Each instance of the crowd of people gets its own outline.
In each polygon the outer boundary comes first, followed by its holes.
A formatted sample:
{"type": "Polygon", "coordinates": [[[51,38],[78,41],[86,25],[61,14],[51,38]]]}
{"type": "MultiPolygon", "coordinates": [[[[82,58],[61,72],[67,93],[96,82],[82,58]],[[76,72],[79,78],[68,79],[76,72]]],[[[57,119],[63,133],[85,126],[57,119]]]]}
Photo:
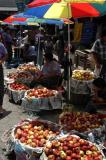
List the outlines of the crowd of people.
{"type": "MultiPolygon", "coordinates": [[[[33,83],[39,83],[46,87],[51,88],[61,85],[62,79],[68,80],[68,68],[72,66],[72,61],[68,59],[69,48],[68,45],[67,41],[64,41],[64,37],[61,33],[57,36],[52,36],[46,35],[43,29],[38,29],[35,34],[35,35],[32,36],[35,38],[29,38],[28,31],[24,32],[24,36],[21,35],[21,37],[15,38],[15,33],[14,36],[12,31],[8,28],[3,29],[5,30],[1,29],[0,34],[0,93],[1,91],[0,98],[0,115],[2,115],[4,111],[2,106],[3,102],[4,90],[4,81],[2,63],[6,62],[6,67],[10,66],[12,62],[13,56],[13,52],[14,46],[19,46],[23,44],[23,51],[21,57],[23,61],[23,63],[26,62],[31,62],[33,61],[35,65],[39,65],[42,68],[40,73],[33,83]],[[64,75],[62,76],[61,72],[61,68],[65,69],[64,70],[64,75]],[[53,54],[57,55],[58,59],[58,60],[54,59],[53,54]],[[17,42],[18,39],[18,44],[17,42]]],[[[95,105],[96,107],[99,102],[99,106],[101,106],[100,101],[103,102],[103,106],[106,106],[106,30],[103,30],[100,38],[96,40],[91,50],[91,53],[93,58],[95,62],[95,67],[100,70],[98,77],[102,78],[98,78],[93,81],[93,89],[96,88],[95,90],[96,96],[92,98],[91,99],[85,110],[85,111],[92,112],[96,112],[95,105]],[[99,101],[98,103],[97,100],[99,101]],[[96,102],[95,101],[96,98],[96,102]]],[[[70,47],[71,53],[74,53],[74,47],[72,46],[70,47]]],[[[72,73],[71,71],[70,76],[72,73]]]]}

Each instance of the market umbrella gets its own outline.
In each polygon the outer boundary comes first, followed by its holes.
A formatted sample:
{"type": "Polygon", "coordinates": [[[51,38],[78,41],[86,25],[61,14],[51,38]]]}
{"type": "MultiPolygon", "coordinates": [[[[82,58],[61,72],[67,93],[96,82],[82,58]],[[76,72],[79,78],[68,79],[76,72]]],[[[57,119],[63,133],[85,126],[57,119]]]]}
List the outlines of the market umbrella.
{"type": "Polygon", "coordinates": [[[12,23],[14,21],[18,21],[23,22],[27,19],[26,18],[20,17],[14,17],[13,15],[11,16],[10,16],[3,20],[3,22],[8,23],[12,23]]]}
{"type": "Polygon", "coordinates": [[[102,3],[82,3],[84,2],[80,3],[68,3],[64,1],[59,2],[61,3],[54,3],[41,6],[37,7],[30,8],[25,11],[24,14],[27,15],[31,15],[41,18],[48,18],[52,19],[56,18],[54,19],[61,18],[71,18],[71,17],[75,18],[90,17],[94,17],[101,16],[106,14],[106,2],[102,3]]]}
{"type": "Polygon", "coordinates": [[[42,24],[42,23],[49,24],[53,24],[60,25],[65,23],[66,24],[70,23],[71,24],[75,23],[67,19],[58,19],[60,20],[54,19],[49,19],[39,18],[35,17],[37,18],[27,18],[26,22],[29,23],[37,23],[35,22],[42,24]]]}
{"type": "MultiPolygon", "coordinates": [[[[95,17],[103,15],[106,13],[106,2],[102,3],[89,3],[84,1],[84,0],[78,3],[74,3],[73,4],[71,0],[67,0],[67,2],[64,1],[66,0],[61,0],[61,2],[57,3],[53,3],[37,7],[30,8],[25,11],[25,14],[30,15],[36,16],[40,18],[56,18],[54,19],[61,18],[69,18],[73,17],[74,18],[91,17],[95,17]]],[[[70,101],[70,66],[69,68],[69,75],[68,88],[67,86],[68,92],[68,98],[70,101]]],[[[69,53],[69,61],[70,59],[70,33],[69,31],[70,27],[68,24],[68,37],[69,53]]]]}
{"type": "MultiPolygon", "coordinates": [[[[39,18],[35,16],[31,15],[27,15],[23,13],[25,12],[21,13],[19,13],[12,16],[15,18],[25,18],[25,22],[27,26],[27,23],[34,23],[32,22],[37,23],[42,23],[40,24],[44,23],[49,24],[53,24],[58,25],[66,23],[64,24],[66,24],[70,23],[68,24],[72,24],[75,23],[70,20],[65,18],[63,19],[51,19],[39,18]]],[[[22,22],[20,21],[15,21],[18,22],[22,22]]],[[[22,25],[24,24],[23,22],[22,25]]]]}
{"type": "MultiPolygon", "coordinates": [[[[35,0],[27,5],[29,8],[36,7],[44,5],[51,4],[57,2],[61,2],[61,0],[35,0]]],[[[95,3],[99,2],[97,3],[101,2],[99,3],[106,1],[104,0],[82,0],[84,1],[80,0],[75,0],[73,1],[74,3],[77,2],[83,2],[83,3],[87,2],[91,3],[90,2],[94,3],[97,2],[95,3]]],[[[71,2],[72,4],[72,1],[73,0],[64,0],[67,2],[71,2]]]]}

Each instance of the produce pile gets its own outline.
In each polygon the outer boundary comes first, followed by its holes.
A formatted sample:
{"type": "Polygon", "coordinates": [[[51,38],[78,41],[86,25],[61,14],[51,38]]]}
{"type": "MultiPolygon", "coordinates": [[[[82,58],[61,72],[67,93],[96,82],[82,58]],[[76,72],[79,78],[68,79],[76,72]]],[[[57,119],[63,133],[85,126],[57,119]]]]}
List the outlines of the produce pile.
{"type": "Polygon", "coordinates": [[[12,73],[8,73],[7,76],[7,78],[15,80],[17,76],[17,75],[16,71],[15,74],[13,71],[12,73]]]}
{"type": "Polygon", "coordinates": [[[84,80],[88,81],[89,80],[93,80],[94,76],[92,72],[87,70],[74,70],[72,74],[72,78],[78,80],[84,80]]]}
{"type": "Polygon", "coordinates": [[[15,136],[15,139],[17,139],[22,143],[26,145],[28,145],[35,148],[36,147],[43,147],[44,145],[50,137],[54,137],[58,135],[59,134],[59,130],[58,129],[54,129],[54,126],[53,129],[48,124],[37,121],[32,121],[34,122],[30,122],[24,123],[16,128],[14,132],[15,136]]]}
{"type": "Polygon", "coordinates": [[[19,71],[25,71],[33,73],[35,73],[39,72],[38,66],[37,68],[35,65],[31,64],[24,64],[20,66],[16,69],[19,71]]]}
{"type": "Polygon", "coordinates": [[[82,132],[88,131],[92,129],[97,128],[101,126],[102,126],[102,121],[103,120],[99,119],[99,115],[95,114],[91,114],[84,112],[65,112],[61,114],[59,118],[59,122],[62,126],[64,130],[68,131],[72,130],[76,130],[82,132]]]}
{"type": "Polygon", "coordinates": [[[30,72],[22,71],[23,72],[19,72],[16,77],[16,81],[22,83],[26,84],[30,84],[33,80],[33,76],[30,72]]]}
{"type": "Polygon", "coordinates": [[[28,90],[30,88],[25,85],[20,83],[15,82],[13,83],[12,83],[9,85],[10,89],[18,91],[24,90],[28,90]]]}
{"type": "Polygon", "coordinates": [[[101,153],[96,146],[88,141],[85,140],[80,138],[80,137],[69,135],[70,136],[59,138],[61,139],[50,141],[52,142],[47,143],[45,148],[44,149],[46,155],[48,159],[49,160],[102,160],[103,158],[101,153]]]}
{"type": "Polygon", "coordinates": [[[57,91],[46,89],[48,88],[42,87],[44,88],[35,88],[28,91],[26,95],[27,98],[43,98],[48,97],[55,96],[56,92],[57,91]]]}

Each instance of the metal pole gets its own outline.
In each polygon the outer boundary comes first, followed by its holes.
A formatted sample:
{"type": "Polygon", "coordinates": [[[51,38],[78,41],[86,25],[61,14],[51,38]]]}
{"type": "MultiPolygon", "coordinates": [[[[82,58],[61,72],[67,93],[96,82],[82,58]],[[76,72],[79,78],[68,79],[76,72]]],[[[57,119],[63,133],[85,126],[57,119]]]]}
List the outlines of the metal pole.
{"type": "MultiPolygon", "coordinates": [[[[40,52],[40,35],[38,38],[38,48],[37,61],[37,65],[39,65],[40,52]]],[[[40,29],[41,27],[41,22],[40,24],[40,29]]],[[[41,66],[40,67],[41,69],[41,66]]]]}
{"type": "MultiPolygon", "coordinates": [[[[70,63],[71,55],[70,48],[71,50],[70,46],[71,48],[70,41],[70,23],[68,23],[68,59],[69,63],[68,72],[68,80],[67,84],[68,98],[68,102],[70,102],[70,77],[71,79],[70,75],[71,77],[70,72],[70,63]]],[[[67,3],[68,11],[68,16],[70,19],[70,5],[71,4],[67,3]]]]}

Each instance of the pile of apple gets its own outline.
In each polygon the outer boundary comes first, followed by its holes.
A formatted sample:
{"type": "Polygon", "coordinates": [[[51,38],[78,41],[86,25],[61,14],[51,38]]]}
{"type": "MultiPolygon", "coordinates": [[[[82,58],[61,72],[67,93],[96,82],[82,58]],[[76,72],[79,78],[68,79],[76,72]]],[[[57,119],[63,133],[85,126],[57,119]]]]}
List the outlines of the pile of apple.
{"type": "Polygon", "coordinates": [[[41,88],[35,89],[36,88],[32,89],[31,90],[27,92],[27,97],[32,98],[32,97],[37,98],[41,98],[54,96],[55,94],[54,90],[50,90],[46,88],[41,88]]]}
{"type": "Polygon", "coordinates": [[[28,90],[29,88],[25,85],[20,83],[14,82],[15,83],[11,83],[9,87],[14,90],[19,90],[17,91],[21,90],[19,91],[24,90],[28,90]]]}
{"type": "Polygon", "coordinates": [[[76,130],[82,132],[88,131],[92,129],[100,127],[102,125],[102,121],[99,117],[99,115],[95,114],[91,114],[84,112],[66,112],[62,114],[61,114],[59,118],[59,121],[62,126],[64,130],[68,131],[72,130],[76,130]]]}
{"type": "Polygon", "coordinates": [[[26,145],[28,145],[34,148],[37,147],[43,147],[44,145],[50,137],[54,137],[59,134],[59,131],[57,130],[54,131],[56,132],[52,131],[52,130],[46,123],[46,125],[42,123],[35,123],[37,122],[33,123],[29,122],[25,124],[23,124],[19,127],[16,128],[15,133],[15,139],[21,140],[20,141],[20,142],[26,145]]]}
{"type": "Polygon", "coordinates": [[[70,135],[64,138],[60,138],[59,140],[54,140],[49,143],[47,143],[45,148],[44,149],[46,155],[48,159],[49,160],[102,160],[103,158],[101,153],[96,146],[88,141],[85,140],[80,138],[81,137],[73,136],[70,135]]]}
{"type": "Polygon", "coordinates": [[[81,80],[92,80],[94,77],[93,73],[91,71],[83,70],[74,70],[72,74],[72,78],[74,79],[81,80]]]}
{"type": "Polygon", "coordinates": [[[17,78],[30,78],[31,76],[32,75],[27,72],[21,72],[17,74],[17,78]]]}
{"type": "Polygon", "coordinates": [[[17,69],[21,71],[28,71],[32,73],[40,72],[39,71],[39,70],[35,65],[31,64],[24,64],[20,66],[17,68],[17,69]]]}
{"type": "Polygon", "coordinates": [[[7,76],[7,78],[12,79],[14,79],[15,80],[17,76],[17,73],[8,73],[7,76]]]}

